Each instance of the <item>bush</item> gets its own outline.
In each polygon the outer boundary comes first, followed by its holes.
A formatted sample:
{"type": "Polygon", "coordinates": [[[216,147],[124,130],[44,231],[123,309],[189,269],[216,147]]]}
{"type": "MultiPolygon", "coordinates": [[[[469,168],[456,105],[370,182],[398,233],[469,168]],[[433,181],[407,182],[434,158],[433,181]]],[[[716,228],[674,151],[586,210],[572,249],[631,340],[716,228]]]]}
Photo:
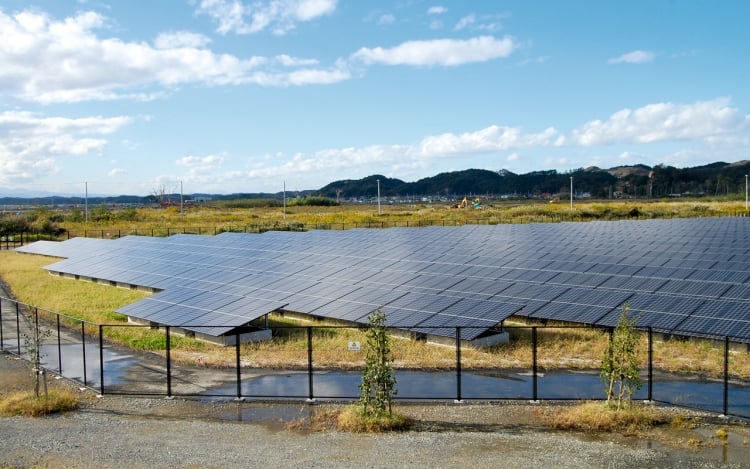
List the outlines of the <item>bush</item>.
{"type": "Polygon", "coordinates": [[[336,206],[340,204],[331,199],[324,197],[319,197],[313,196],[311,197],[307,197],[291,199],[287,202],[287,206],[336,206]]]}

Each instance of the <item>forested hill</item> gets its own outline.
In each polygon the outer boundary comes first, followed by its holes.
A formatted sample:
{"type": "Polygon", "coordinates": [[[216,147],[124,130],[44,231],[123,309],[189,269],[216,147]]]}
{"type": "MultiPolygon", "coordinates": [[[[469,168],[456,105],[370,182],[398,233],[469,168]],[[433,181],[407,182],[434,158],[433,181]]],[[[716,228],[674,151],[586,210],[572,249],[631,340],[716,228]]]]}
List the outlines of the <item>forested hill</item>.
{"type": "MultiPolygon", "coordinates": [[[[575,196],[588,194],[596,198],[625,197],[663,197],[673,195],[721,195],[745,193],[745,175],[750,173],[750,160],[733,163],[719,162],[703,166],[682,169],[664,165],[649,167],[644,165],[624,166],[607,169],[593,167],[566,172],[558,172],[554,170],[515,174],[506,170],[494,171],[474,169],[444,173],[411,182],[379,175],[373,175],[357,180],[342,180],[333,182],[318,190],[287,192],[286,197],[301,197],[316,195],[343,200],[377,197],[379,185],[381,197],[433,196],[442,197],[486,196],[537,197],[568,196],[570,188],[570,178],[573,177],[575,196]]],[[[179,204],[181,194],[165,194],[161,198],[151,195],[89,196],[87,200],[79,196],[60,196],[46,195],[34,197],[12,196],[0,197],[0,206],[69,204],[73,205],[126,204],[133,205],[166,203],[170,205],[179,204]]],[[[283,193],[209,194],[185,194],[184,199],[188,201],[255,199],[282,199],[283,193]]]]}
{"type": "Polygon", "coordinates": [[[602,169],[594,167],[567,172],[558,172],[554,170],[516,174],[502,170],[497,172],[488,170],[474,169],[445,173],[411,182],[375,175],[356,180],[345,180],[333,182],[320,189],[319,195],[334,198],[376,197],[379,183],[381,197],[401,197],[413,195],[456,196],[504,195],[524,197],[539,197],[544,195],[569,194],[570,178],[573,177],[575,194],[589,193],[593,197],[607,198],[611,196],[640,197],[648,196],[650,191],[652,197],[662,197],[672,195],[723,195],[745,191],[745,176],[750,170],[750,160],[731,164],[720,162],[704,166],[683,169],[662,165],[651,167],[640,165],[602,169]]]}

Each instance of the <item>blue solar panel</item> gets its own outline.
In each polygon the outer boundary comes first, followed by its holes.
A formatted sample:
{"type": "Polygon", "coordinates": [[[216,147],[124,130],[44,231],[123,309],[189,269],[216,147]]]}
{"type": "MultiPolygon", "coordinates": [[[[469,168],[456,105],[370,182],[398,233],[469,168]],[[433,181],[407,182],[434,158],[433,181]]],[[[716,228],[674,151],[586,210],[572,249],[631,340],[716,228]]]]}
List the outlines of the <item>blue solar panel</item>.
{"type": "MultiPolygon", "coordinates": [[[[214,317],[218,323],[226,320],[224,302],[236,297],[267,306],[286,305],[296,311],[358,322],[374,309],[390,305],[396,311],[416,311],[440,315],[427,318],[447,334],[456,324],[466,327],[473,320],[479,329],[504,320],[507,314],[606,325],[615,324],[622,303],[629,301],[640,326],[701,336],[726,333],[750,343],[745,322],[750,314],[745,304],[750,302],[750,219],[743,218],[651,220],[642,221],[445,227],[324,232],[269,232],[261,235],[226,233],[215,236],[177,235],[166,238],[128,236],[114,240],[73,239],[62,243],[38,242],[17,251],[66,258],[47,267],[50,272],[163,290],[163,294],[121,309],[127,314],[176,319],[170,300],[195,314],[204,311],[223,313],[214,317]],[[488,313],[487,319],[471,316],[470,310],[488,313]]],[[[213,316],[202,314],[195,320],[208,321],[213,316]]]]}

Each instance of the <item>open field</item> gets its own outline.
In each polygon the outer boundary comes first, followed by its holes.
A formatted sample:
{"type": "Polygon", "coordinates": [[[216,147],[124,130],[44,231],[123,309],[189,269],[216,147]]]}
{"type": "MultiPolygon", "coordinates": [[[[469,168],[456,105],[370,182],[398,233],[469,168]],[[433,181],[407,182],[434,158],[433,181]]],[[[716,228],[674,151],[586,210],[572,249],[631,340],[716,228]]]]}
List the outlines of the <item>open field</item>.
{"type": "MultiPolygon", "coordinates": [[[[564,202],[549,202],[542,200],[483,200],[480,209],[452,209],[445,203],[381,204],[380,209],[375,205],[366,204],[323,206],[292,206],[285,209],[278,206],[278,200],[264,204],[256,200],[250,207],[243,202],[185,206],[183,210],[174,206],[163,208],[139,208],[89,207],[89,218],[87,223],[81,207],[55,208],[39,207],[22,215],[22,220],[14,226],[27,226],[31,231],[52,232],[62,230],[60,238],[76,236],[115,237],[130,234],[163,235],[186,232],[204,234],[213,234],[223,231],[255,231],[259,229],[285,229],[303,227],[307,229],[343,229],[370,227],[445,225],[547,222],[725,216],[745,213],[744,202],[720,199],[701,198],[692,200],[679,200],[575,201],[573,210],[564,202]]],[[[6,214],[5,220],[13,217],[6,214]]]]}

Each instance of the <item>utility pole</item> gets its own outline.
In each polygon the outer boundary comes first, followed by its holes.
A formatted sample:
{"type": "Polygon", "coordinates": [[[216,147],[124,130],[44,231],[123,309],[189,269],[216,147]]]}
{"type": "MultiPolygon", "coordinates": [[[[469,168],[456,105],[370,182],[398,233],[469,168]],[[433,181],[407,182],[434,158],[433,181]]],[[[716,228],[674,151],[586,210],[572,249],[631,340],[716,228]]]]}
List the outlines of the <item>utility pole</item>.
{"type": "Polygon", "coordinates": [[[573,178],[571,175],[570,180],[570,209],[573,210],[573,178]]]}
{"type": "Polygon", "coordinates": [[[377,196],[378,212],[379,216],[381,214],[380,197],[380,188],[379,179],[377,179],[377,196]]]}

